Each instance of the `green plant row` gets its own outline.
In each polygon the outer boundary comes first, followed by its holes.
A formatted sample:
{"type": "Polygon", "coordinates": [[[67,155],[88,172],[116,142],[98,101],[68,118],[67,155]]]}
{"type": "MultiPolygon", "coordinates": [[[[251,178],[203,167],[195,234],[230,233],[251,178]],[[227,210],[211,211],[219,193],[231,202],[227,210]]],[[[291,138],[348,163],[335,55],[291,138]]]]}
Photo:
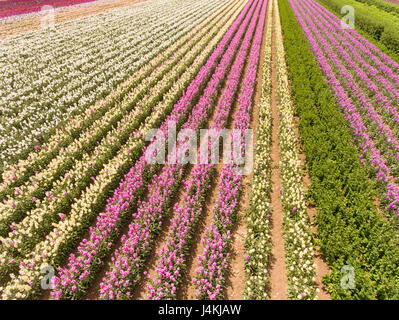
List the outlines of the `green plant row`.
{"type": "Polygon", "coordinates": [[[300,119],[300,132],[303,148],[306,155],[309,174],[311,179],[311,187],[307,198],[317,206],[316,222],[318,230],[317,242],[331,270],[330,274],[322,279],[333,299],[399,299],[399,243],[397,235],[387,221],[377,213],[377,209],[373,204],[374,190],[365,170],[361,164],[358,153],[354,146],[344,118],[324,78],[306,39],[287,1],[279,0],[287,63],[289,68],[293,97],[296,107],[296,112],[300,119]]]}

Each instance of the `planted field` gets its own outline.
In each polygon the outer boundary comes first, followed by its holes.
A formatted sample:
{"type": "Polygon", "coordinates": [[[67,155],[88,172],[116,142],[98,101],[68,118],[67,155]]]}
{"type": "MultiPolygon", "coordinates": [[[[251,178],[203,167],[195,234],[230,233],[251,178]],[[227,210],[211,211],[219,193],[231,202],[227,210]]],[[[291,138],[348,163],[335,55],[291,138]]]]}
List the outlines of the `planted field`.
{"type": "MultiPolygon", "coordinates": [[[[18,20],[5,20],[0,39],[0,299],[197,299],[214,300],[259,299],[324,300],[339,299],[399,299],[399,67],[394,29],[399,23],[396,6],[379,0],[352,1],[355,17],[359,9],[359,30],[342,25],[339,0],[183,0],[150,0],[137,3],[98,0],[89,5],[52,12],[53,26],[37,27],[46,16],[30,12],[18,20]],[[381,30],[367,28],[378,23],[367,11],[369,7],[390,22],[381,30]]],[[[1,12],[33,11],[31,1],[0,2],[1,12]]]]}

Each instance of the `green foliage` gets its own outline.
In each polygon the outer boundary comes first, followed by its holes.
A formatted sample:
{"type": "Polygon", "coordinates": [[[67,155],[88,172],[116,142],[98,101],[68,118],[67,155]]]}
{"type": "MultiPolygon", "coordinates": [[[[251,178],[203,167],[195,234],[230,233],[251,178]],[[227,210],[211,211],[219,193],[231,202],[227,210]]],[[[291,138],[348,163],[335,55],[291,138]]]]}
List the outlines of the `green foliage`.
{"type": "Polygon", "coordinates": [[[300,132],[308,164],[311,183],[310,196],[317,206],[316,222],[319,234],[318,243],[332,272],[324,278],[324,283],[334,299],[399,299],[399,243],[397,234],[388,223],[378,214],[373,202],[374,191],[365,169],[361,164],[351,136],[346,127],[346,122],[324,78],[306,39],[287,1],[279,0],[287,58],[293,95],[300,121],[300,132]],[[344,275],[340,269],[345,265],[353,266],[355,275],[355,289],[343,289],[340,284],[344,275]]]}

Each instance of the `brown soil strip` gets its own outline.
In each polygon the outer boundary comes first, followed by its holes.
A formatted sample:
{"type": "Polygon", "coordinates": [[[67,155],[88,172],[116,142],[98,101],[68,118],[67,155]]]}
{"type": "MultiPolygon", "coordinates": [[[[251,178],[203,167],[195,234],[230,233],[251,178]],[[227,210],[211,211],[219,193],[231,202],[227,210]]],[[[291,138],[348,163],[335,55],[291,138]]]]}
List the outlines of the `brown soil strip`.
{"type": "Polygon", "coordinates": [[[380,200],[378,196],[374,196],[373,199],[373,204],[376,208],[377,210],[377,214],[382,217],[385,221],[387,220],[386,217],[385,213],[384,215],[382,208],[381,210],[381,205],[380,200]]]}
{"type": "Polygon", "coordinates": [[[271,239],[273,246],[272,246],[269,272],[271,285],[269,297],[273,300],[287,300],[287,283],[285,259],[285,253],[283,231],[283,210],[280,195],[280,191],[282,187],[279,164],[280,158],[278,128],[278,115],[279,115],[277,103],[277,84],[276,58],[275,37],[275,26],[273,22],[272,41],[272,70],[271,75],[272,79],[271,94],[272,118],[272,139],[271,158],[272,162],[271,177],[272,186],[271,199],[272,212],[271,219],[271,239]]]}
{"type": "MultiPolygon", "coordinates": [[[[330,295],[322,282],[323,276],[330,273],[331,271],[326,262],[323,255],[320,251],[320,247],[314,247],[314,256],[315,270],[316,274],[315,281],[316,286],[319,290],[317,295],[319,300],[330,300],[332,299],[330,295]]],[[[303,183],[305,192],[308,190],[311,183],[310,177],[306,168],[306,155],[302,151],[300,139],[299,128],[299,118],[295,116],[295,130],[297,139],[298,149],[298,154],[301,164],[304,169],[303,176],[303,183]]],[[[315,222],[316,208],[308,202],[306,204],[308,213],[311,223],[311,232],[317,234],[317,228],[315,222]]]]}
{"type": "MultiPolygon", "coordinates": [[[[55,13],[55,23],[57,24],[73,20],[79,18],[103,12],[113,9],[126,6],[132,5],[136,3],[146,1],[144,0],[117,0],[109,2],[98,4],[94,4],[89,6],[77,8],[70,7],[70,11],[62,12],[55,13]]],[[[42,28],[41,27],[41,16],[35,16],[35,17],[23,19],[12,23],[6,24],[0,24],[0,39],[12,35],[42,28]]]]}

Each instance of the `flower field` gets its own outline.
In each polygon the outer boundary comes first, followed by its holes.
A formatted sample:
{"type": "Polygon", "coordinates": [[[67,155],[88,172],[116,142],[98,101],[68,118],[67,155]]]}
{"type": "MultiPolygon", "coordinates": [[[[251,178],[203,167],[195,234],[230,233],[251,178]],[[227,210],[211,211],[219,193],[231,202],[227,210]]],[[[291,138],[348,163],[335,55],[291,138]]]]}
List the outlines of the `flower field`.
{"type": "Polygon", "coordinates": [[[399,5],[373,0],[154,0],[108,5],[109,0],[79,1],[7,1],[0,1],[0,18],[10,31],[0,41],[0,299],[101,300],[173,299],[184,300],[316,300],[399,299],[399,43],[393,28],[399,27],[399,5]],[[35,28],[35,20],[49,18],[39,12],[44,5],[61,7],[50,14],[69,16],[49,27],[35,28]],[[353,7],[355,28],[343,23],[341,9],[345,4],[353,7]],[[375,16],[387,21],[383,28],[375,16]]]}

